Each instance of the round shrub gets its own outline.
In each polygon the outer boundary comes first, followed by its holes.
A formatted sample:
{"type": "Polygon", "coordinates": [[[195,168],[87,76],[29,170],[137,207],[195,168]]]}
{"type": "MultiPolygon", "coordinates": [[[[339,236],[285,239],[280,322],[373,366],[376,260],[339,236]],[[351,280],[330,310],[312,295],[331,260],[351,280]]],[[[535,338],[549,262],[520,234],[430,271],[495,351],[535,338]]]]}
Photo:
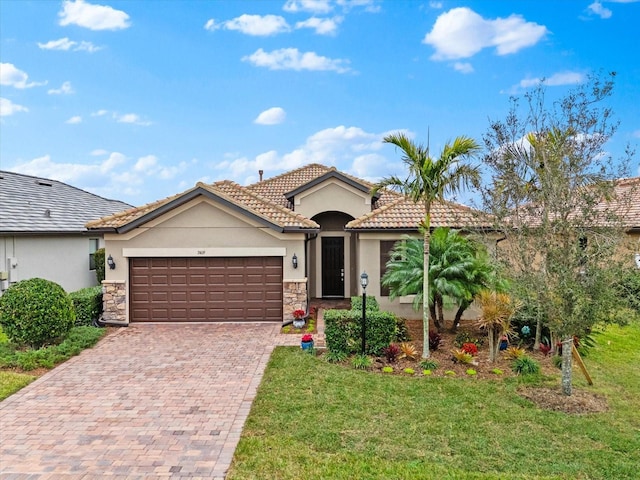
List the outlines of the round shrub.
{"type": "Polygon", "coordinates": [[[27,279],[11,286],[0,298],[0,324],[7,335],[13,342],[38,348],[46,344],[54,343],[64,337],[74,325],[75,319],[75,314],[72,301],[62,287],[54,282],[39,278],[27,279]]]}

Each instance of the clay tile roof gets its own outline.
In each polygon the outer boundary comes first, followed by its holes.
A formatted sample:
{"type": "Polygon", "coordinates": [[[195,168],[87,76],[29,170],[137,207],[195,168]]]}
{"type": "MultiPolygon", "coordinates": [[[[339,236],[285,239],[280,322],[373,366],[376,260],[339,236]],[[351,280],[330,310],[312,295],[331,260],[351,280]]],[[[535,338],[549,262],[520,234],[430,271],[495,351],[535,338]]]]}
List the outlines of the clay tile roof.
{"type": "MultiPolygon", "coordinates": [[[[298,188],[331,171],[339,171],[334,167],[329,167],[319,164],[310,164],[305,166],[250,185],[246,187],[260,196],[289,209],[293,209],[293,206],[284,195],[298,188]]],[[[378,207],[390,203],[398,198],[399,194],[386,190],[380,191],[380,197],[374,206],[378,207]]],[[[370,189],[374,186],[372,183],[343,172],[338,172],[342,175],[370,189]]]]}
{"type": "Polygon", "coordinates": [[[89,229],[93,229],[116,228],[130,223],[184,195],[196,189],[194,186],[193,188],[181,193],[137,207],[132,208],[88,222],[85,226],[89,229]]]}
{"type": "Polygon", "coordinates": [[[611,200],[605,200],[598,204],[596,208],[606,216],[606,212],[613,211],[619,218],[624,226],[629,229],[640,229],[640,177],[632,177],[617,180],[613,190],[613,195],[611,200]]]}
{"type": "MultiPolygon", "coordinates": [[[[414,203],[409,197],[400,197],[391,203],[384,205],[361,217],[350,222],[346,225],[346,229],[374,230],[387,229],[414,230],[424,221],[425,213],[424,204],[414,203]]],[[[474,228],[489,228],[492,224],[489,218],[481,212],[460,204],[446,201],[433,203],[431,209],[431,227],[474,228]]]]}
{"type": "Polygon", "coordinates": [[[228,180],[226,181],[217,182],[212,185],[198,184],[200,186],[219,196],[223,197],[270,222],[274,223],[283,228],[291,228],[316,229],[320,227],[317,223],[280,205],[274,203],[258,195],[247,188],[228,180]]]}
{"type": "Polygon", "coordinates": [[[298,228],[307,229],[316,229],[320,227],[316,222],[274,203],[257,195],[246,188],[228,180],[209,184],[199,183],[194,187],[182,193],[151,203],[92,221],[87,224],[87,228],[98,229],[123,227],[183,197],[187,197],[198,189],[203,189],[259,217],[284,229],[298,228]]]}

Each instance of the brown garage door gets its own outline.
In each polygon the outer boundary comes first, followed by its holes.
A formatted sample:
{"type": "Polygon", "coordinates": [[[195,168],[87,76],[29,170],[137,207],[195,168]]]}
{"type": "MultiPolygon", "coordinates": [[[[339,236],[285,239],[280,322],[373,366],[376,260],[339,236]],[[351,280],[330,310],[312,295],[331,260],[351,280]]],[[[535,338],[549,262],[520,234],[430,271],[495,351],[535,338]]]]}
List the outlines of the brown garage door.
{"type": "Polygon", "coordinates": [[[134,322],[182,322],[229,321],[282,321],[282,257],[236,257],[228,258],[130,258],[130,320],[134,322]]]}

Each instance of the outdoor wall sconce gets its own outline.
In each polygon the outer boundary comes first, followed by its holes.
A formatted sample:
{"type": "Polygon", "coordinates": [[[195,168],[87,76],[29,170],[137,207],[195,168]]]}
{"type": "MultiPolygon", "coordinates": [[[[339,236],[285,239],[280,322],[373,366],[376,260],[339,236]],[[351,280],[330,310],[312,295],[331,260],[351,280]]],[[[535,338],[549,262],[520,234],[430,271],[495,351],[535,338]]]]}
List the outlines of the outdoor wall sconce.
{"type": "Polygon", "coordinates": [[[298,267],[298,259],[295,253],[294,254],[292,258],[292,264],[294,269],[297,269],[298,267]]]}
{"type": "Polygon", "coordinates": [[[112,271],[114,268],[115,270],[116,264],[112,256],[110,254],[107,259],[107,263],[109,267],[112,271]]]}

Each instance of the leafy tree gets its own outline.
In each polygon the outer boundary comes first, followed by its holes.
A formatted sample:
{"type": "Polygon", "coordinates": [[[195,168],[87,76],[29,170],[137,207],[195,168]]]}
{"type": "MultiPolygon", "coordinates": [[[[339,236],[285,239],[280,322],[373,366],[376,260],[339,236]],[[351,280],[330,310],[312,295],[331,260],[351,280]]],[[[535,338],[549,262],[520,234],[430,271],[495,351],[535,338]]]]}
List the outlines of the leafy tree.
{"type": "MultiPolygon", "coordinates": [[[[424,243],[423,268],[423,291],[428,292],[423,298],[423,338],[428,339],[429,335],[428,299],[429,295],[429,250],[431,231],[431,208],[434,202],[443,201],[446,194],[458,192],[462,188],[477,183],[479,179],[479,171],[477,167],[471,166],[461,162],[479,152],[480,146],[471,138],[462,136],[455,138],[452,143],[447,143],[438,157],[434,159],[430,155],[429,148],[415,143],[402,133],[388,135],[384,138],[384,142],[394,145],[402,151],[402,160],[408,168],[408,175],[405,179],[395,176],[386,177],[374,186],[372,195],[383,188],[390,187],[398,190],[406,195],[413,201],[424,205],[425,215],[423,226],[424,243]]],[[[429,344],[425,340],[422,354],[423,358],[429,358],[429,344]]]]}
{"type": "MultiPolygon", "coordinates": [[[[458,231],[440,227],[434,230],[430,238],[429,289],[429,311],[431,319],[439,331],[445,327],[443,312],[444,300],[448,296],[459,306],[451,328],[456,329],[464,312],[471,304],[474,298],[480,291],[496,284],[497,275],[482,244],[462,235],[458,231]]],[[[382,284],[390,288],[390,299],[405,295],[415,294],[413,306],[417,311],[423,302],[424,245],[422,239],[409,236],[405,236],[403,240],[396,243],[387,266],[386,272],[382,279],[382,284]]]]}
{"type": "MultiPolygon", "coordinates": [[[[571,394],[571,349],[573,337],[586,334],[595,323],[617,321],[618,301],[614,286],[617,273],[615,257],[624,234],[617,211],[603,207],[603,201],[612,197],[615,178],[622,176],[632,152],[628,151],[619,169],[603,148],[617,128],[610,109],[601,103],[612,95],[615,73],[606,78],[593,77],[552,104],[546,101],[544,84],[525,94],[525,109],[521,111],[519,99],[511,98],[511,110],[504,121],[493,121],[484,139],[488,153],[484,159],[491,172],[491,180],[483,194],[486,209],[495,215],[496,227],[505,233],[506,241],[501,243],[499,258],[504,262],[522,291],[526,290],[538,313],[537,346],[543,320],[563,341],[562,390],[567,395],[571,394]]],[[[618,209],[625,200],[619,198],[618,209]]]]}

